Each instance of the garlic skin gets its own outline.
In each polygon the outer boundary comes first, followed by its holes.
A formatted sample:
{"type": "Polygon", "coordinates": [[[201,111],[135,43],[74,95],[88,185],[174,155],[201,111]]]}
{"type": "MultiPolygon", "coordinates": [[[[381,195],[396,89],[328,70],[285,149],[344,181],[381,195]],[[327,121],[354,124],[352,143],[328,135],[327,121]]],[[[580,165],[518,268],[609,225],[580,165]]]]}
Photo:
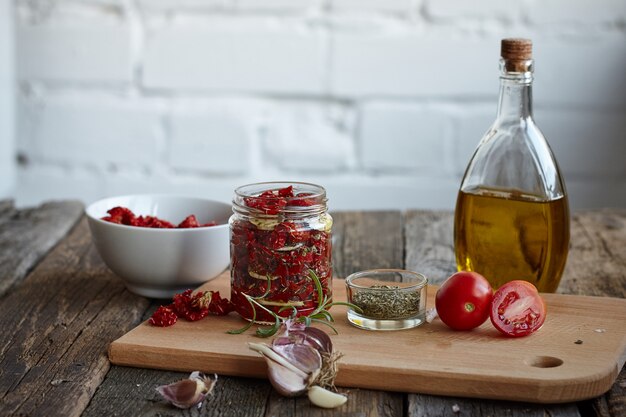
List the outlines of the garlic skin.
{"type": "Polygon", "coordinates": [[[316,377],[322,365],[322,359],[319,353],[314,349],[308,346],[292,344],[288,345],[270,346],[260,343],[249,343],[249,348],[261,354],[266,361],[268,368],[268,376],[270,381],[273,386],[281,395],[290,397],[302,394],[307,390],[310,381],[316,377]]]}
{"type": "Polygon", "coordinates": [[[322,404],[346,403],[346,397],[324,389],[325,388],[334,389],[334,380],[337,373],[337,362],[341,354],[333,351],[332,341],[325,331],[311,327],[307,327],[302,323],[287,320],[282,326],[270,345],[262,343],[249,343],[249,348],[261,354],[267,363],[269,380],[279,394],[290,397],[297,396],[311,391],[312,386],[317,386],[312,395],[322,404]],[[320,394],[318,390],[325,391],[320,394]]]}
{"type": "Polygon", "coordinates": [[[195,405],[199,405],[205,398],[212,391],[217,380],[217,374],[214,374],[214,379],[207,377],[201,372],[196,371],[190,374],[189,378],[167,385],[163,385],[156,388],[157,392],[166,400],[175,406],[182,409],[186,409],[195,405]]]}
{"type": "Polygon", "coordinates": [[[308,397],[311,402],[315,405],[322,408],[335,408],[341,406],[347,402],[347,396],[337,393],[330,391],[319,386],[311,386],[308,391],[308,397]]]}

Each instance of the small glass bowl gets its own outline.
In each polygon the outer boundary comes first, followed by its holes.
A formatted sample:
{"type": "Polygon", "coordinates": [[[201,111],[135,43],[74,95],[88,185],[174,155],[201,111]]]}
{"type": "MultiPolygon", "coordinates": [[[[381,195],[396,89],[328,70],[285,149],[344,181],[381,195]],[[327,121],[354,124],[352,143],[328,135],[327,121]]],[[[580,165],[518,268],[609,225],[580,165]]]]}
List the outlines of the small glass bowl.
{"type": "Polygon", "coordinates": [[[427,279],[424,275],[411,271],[396,269],[376,269],[357,272],[347,277],[345,281],[347,289],[347,301],[361,308],[360,312],[350,307],[347,316],[350,323],[359,328],[370,330],[396,330],[407,329],[419,326],[425,321],[427,286],[427,279]]]}

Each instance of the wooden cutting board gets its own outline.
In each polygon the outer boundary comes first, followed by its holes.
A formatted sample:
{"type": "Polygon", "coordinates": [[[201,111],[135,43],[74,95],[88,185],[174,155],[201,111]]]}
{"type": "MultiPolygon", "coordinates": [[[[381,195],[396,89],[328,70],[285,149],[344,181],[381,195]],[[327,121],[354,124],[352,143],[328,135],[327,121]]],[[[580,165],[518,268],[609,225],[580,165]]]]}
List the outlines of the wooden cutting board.
{"type": "MultiPolygon", "coordinates": [[[[473,331],[461,332],[450,330],[439,319],[411,330],[380,332],[359,330],[347,323],[345,307],[334,307],[332,311],[339,334],[332,336],[335,349],[343,353],[336,382],[338,386],[455,396],[551,403],[576,401],[601,395],[611,387],[626,359],[626,300],[613,298],[543,294],[548,307],[548,315],[543,328],[529,337],[513,339],[501,336],[489,321],[473,331]]],[[[224,317],[211,316],[198,322],[181,321],[169,328],[154,327],[145,322],[111,344],[109,348],[109,359],[113,364],[181,371],[201,371],[235,376],[266,377],[266,366],[263,358],[246,347],[249,341],[259,342],[252,329],[243,335],[228,335],[226,330],[239,328],[245,323],[235,314],[224,317]]],[[[229,295],[229,274],[225,274],[204,285],[203,289],[219,290],[222,295],[229,295]]],[[[335,279],[333,288],[335,300],[345,300],[346,293],[343,280],[335,279]]],[[[428,286],[428,307],[433,307],[436,287],[428,286]]]]}

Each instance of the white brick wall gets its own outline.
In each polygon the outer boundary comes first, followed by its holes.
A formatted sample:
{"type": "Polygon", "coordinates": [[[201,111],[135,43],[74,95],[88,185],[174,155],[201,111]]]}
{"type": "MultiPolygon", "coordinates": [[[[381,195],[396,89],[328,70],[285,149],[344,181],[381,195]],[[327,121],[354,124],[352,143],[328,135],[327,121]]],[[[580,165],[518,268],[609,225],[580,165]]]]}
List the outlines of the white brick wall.
{"type": "Polygon", "coordinates": [[[4,198],[10,195],[14,192],[15,179],[14,136],[14,59],[13,24],[9,17],[13,13],[11,1],[7,0],[0,0],[0,198],[4,198]]]}
{"type": "Polygon", "coordinates": [[[230,103],[224,100],[216,100],[210,104],[196,101],[179,104],[172,112],[170,125],[169,164],[175,169],[182,172],[188,171],[211,175],[241,175],[249,172],[251,155],[250,150],[252,141],[254,112],[247,112],[243,111],[245,103],[230,103]]]}
{"type": "Polygon", "coordinates": [[[19,182],[16,197],[21,205],[53,198],[80,198],[86,201],[109,195],[142,192],[164,192],[207,196],[228,201],[235,187],[248,182],[291,179],[316,182],[328,187],[332,209],[423,208],[453,208],[462,174],[477,143],[495,117],[498,85],[499,42],[502,37],[525,36],[534,39],[536,63],[535,116],[561,163],[573,207],[626,206],[626,74],[626,3],[622,0],[530,0],[523,2],[430,0],[68,0],[44,1],[17,0],[16,36],[17,40],[19,182]]]}
{"type": "Polygon", "coordinates": [[[25,81],[40,80],[54,82],[64,81],[81,83],[90,82],[130,82],[131,78],[129,29],[119,24],[101,24],[96,20],[86,19],[56,25],[53,21],[35,25],[20,25],[17,32],[18,47],[17,54],[18,75],[20,80],[25,81]]]}
{"type": "Polygon", "coordinates": [[[325,36],[318,29],[309,27],[305,22],[287,20],[278,26],[273,19],[263,18],[212,17],[176,19],[172,24],[151,33],[146,42],[145,57],[143,69],[145,87],[149,89],[224,92],[261,92],[291,94],[322,94],[324,90],[324,70],[326,62],[326,47],[325,36]]]}
{"type": "Polygon", "coordinates": [[[42,97],[29,97],[22,100],[19,107],[20,118],[18,126],[20,136],[19,147],[32,163],[60,164],[66,166],[90,166],[101,169],[122,166],[149,169],[159,163],[159,154],[162,147],[160,139],[163,135],[158,112],[153,104],[146,99],[102,97],[98,95],[59,97],[53,94],[42,97]]]}

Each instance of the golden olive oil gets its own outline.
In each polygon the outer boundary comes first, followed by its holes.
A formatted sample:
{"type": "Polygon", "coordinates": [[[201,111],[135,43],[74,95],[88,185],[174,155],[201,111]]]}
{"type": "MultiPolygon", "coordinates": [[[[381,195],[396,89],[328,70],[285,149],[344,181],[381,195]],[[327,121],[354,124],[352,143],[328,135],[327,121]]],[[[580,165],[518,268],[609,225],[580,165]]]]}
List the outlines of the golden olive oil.
{"type": "Polygon", "coordinates": [[[530,282],[536,286],[540,292],[554,292],[558,287],[567,257],[569,238],[569,213],[566,196],[550,201],[516,191],[479,188],[468,192],[460,191],[458,196],[455,214],[455,249],[458,270],[465,270],[478,272],[486,278],[495,289],[509,281],[520,279],[530,282]]]}

